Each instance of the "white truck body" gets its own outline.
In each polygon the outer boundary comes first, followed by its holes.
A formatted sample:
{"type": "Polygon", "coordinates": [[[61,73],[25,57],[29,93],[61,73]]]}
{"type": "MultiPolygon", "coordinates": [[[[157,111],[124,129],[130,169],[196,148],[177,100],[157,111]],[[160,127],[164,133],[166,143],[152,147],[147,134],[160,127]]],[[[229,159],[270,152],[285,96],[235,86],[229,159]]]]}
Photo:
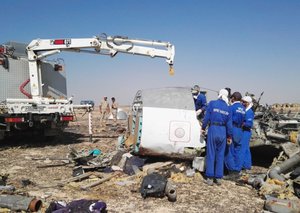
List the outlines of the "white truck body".
{"type": "MultiPolygon", "coordinates": [[[[22,99],[27,98],[21,92],[19,88],[22,83],[29,79],[29,64],[27,56],[25,53],[26,48],[26,44],[17,43],[13,42],[6,43],[15,49],[14,57],[8,57],[8,69],[6,69],[2,66],[0,66],[0,102],[4,102],[7,98],[16,99],[22,99]]],[[[43,84],[42,91],[43,97],[50,97],[58,99],[67,98],[66,74],[65,70],[57,72],[54,72],[54,67],[55,63],[51,62],[43,61],[41,64],[41,68],[43,71],[42,80],[43,84]]],[[[25,88],[28,93],[31,93],[31,89],[28,84],[25,88]]]]}
{"type": "MultiPolygon", "coordinates": [[[[4,59],[7,66],[0,66],[0,139],[3,139],[5,132],[12,134],[23,131],[40,131],[47,136],[56,135],[65,127],[71,118],[72,112],[73,112],[72,105],[68,103],[67,96],[66,76],[64,71],[57,72],[53,70],[56,63],[48,61],[39,61],[39,64],[43,73],[40,80],[43,82],[41,99],[49,100],[46,102],[42,102],[39,104],[35,104],[32,99],[25,96],[21,91],[20,86],[30,78],[29,73],[29,62],[26,53],[26,44],[11,42],[9,42],[4,45],[8,48],[13,49],[13,52],[1,58],[4,59]],[[57,103],[53,104],[48,101],[52,99],[62,103],[57,103]],[[65,114],[67,120],[61,120],[65,114]]],[[[31,92],[31,87],[27,84],[23,88],[29,95],[31,92]]]]}

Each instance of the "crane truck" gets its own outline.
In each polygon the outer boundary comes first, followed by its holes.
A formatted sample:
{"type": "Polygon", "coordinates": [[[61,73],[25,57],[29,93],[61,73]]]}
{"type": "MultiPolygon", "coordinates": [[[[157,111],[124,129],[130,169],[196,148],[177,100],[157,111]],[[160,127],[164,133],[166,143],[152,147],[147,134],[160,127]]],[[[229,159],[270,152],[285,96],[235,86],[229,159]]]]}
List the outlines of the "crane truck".
{"type": "Polygon", "coordinates": [[[73,110],[74,106],[71,99],[67,97],[65,76],[59,72],[63,70],[61,64],[47,61],[46,58],[62,51],[89,53],[114,57],[118,53],[124,53],[128,54],[162,58],[165,58],[170,67],[170,74],[173,74],[173,66],[175,51],[175,46],[168,42],[136,39],[132,39],[121,36],[109,36],[102,34],[91,38],[48,39],[36,39],[30,42],[27,46],[13,42],[7,43],[0,46],[0,140],[4,138],[7,134],[17,134],[24,131],[37,131],[49,136],[56,135],[67,126],[70,121],[73,121],[74,112],[73,110]]]}

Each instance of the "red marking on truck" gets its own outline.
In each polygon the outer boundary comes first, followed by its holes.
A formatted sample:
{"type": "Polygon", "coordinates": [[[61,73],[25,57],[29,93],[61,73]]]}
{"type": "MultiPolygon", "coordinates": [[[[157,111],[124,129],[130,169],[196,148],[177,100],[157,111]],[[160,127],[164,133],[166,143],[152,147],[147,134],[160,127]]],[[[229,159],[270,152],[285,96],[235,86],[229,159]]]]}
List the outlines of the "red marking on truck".
{"type": "Polygon", "coordinates": [[[5,117],[5,122],[10,123],[19,123],[24,122],[24,118],[22,117],[7,117],[6,119],[5,117]]]}
{"type": "Polygon", "coordinates": [[[6,48],[4,46],[0,46],[0,53],[2,54],[6,53],[6,48]]]}
{"type": "Polygon", "coordinates": [[[54,40],[53,43],[55,45],[64,45],[65,44],[65,40],[63,39],[57,39],[59,40],[54,40]]]}
{"type": "Polygon", "coordinates": [[[73,121],[73,116],[61,116],[60,120],[63,121],[73,121]]]}

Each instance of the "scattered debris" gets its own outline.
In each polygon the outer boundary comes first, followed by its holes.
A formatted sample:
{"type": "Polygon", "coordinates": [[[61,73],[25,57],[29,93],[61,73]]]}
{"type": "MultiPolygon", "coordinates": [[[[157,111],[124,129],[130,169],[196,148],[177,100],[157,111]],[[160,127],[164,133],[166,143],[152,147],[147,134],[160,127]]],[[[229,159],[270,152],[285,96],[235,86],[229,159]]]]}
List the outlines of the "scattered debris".
{"type": "Polygon", "coordinates": [[[276,166],[270,170],[269,174],[270,178],[276,179],[282,181],[286,180],[285,179],[284,177],[279,174],[284,173],[285,173],[293,168],[298,165],[300,165],[300,152],[299,152],[292,157],[288,159],[282,163],[280,165],[276,166]]]}
{"type": "Polygon", "coordinates": [[[203,157],[195,157],[192,163],[192,167],[197,170],[201,172],[204,172],[205,168],[205,158],[203,157]]]}
{"type": "Polygon", "coordinates": [[[20,210],[24,211],[37,212],[42,206],[42,201],[38,199],[34,198],[27,197],[23,196],[15,195],[0,195],[0,207],[5,208],[7,208],[16,211],[20,211],[20,210]]]}
{"type": "Polygon", "coordinates": [[[295,213],[299,212],[300,208],[300,201],[298,200],[285,200],[272,197],[268,196],[266,199],[265,206],[266,209],[273,212],[278,213],[295,213]]]}
{"type": "Polygon", "coordinates": [[[260,110],[255,112],[254,126],[252,130],[251,146],[272,145],[276,146],[280,145],[284,143],[291,142],[295,144],[300,144],[300,130],[299,132],[300,124],[300,117],[290,117],[280,113],[273,111],[271,107],[267,106],[268,107],[260,106],[259,108],[260,110]]]}
{"type": "Polygon", "coordinates": [[[56,201],[50,203],[49,207],[46,209],[45,213],[53,213],[72,212],[88,212],[103,213],[107,212],[106,210],[107,206],[105,202],[100,201],[96,200],[90,200],[82,199],[80,200],[75,200],[68,203],[56,201]]]}
{"type": "Polygon", "coordinates": [[[1,174],[0,177],[0,186],[5,186],[6,185],[9,174],[1,174]]]}
{"type": "Polygon", "coordinates": [[[91,188],[99,185],[119,175],[120,175],[120,173],[116,173],[114,174],[108,175],[108,176],[104,178],[94,182],[84,186],[79,187],[83,190],[87,190],[91,188]]]}
{"type": "Polygon", "coordinates": [[[33,182],[31,180],[27,179],[22,179],[21,182],[22,186],[25,187],[31,184],[33,184],[33,182]]]}
{"type": "Polygon", "coordinates": [[[84,168],[83,170],[82,166],[77,166],[79,167],[74,167],[73,170],[72,176],[74,177],[84,174],[84,168]]]}
{"type": "Polygon", "coordinates": [[[142,196],[145,200],[146,197],[164,197],[165,195],[165,190],[167,182],[167,178],[162,175],[157,173],[151,173],[153,174],[149,174],[144,177],[142,183],[141,182],[140,192],[142,196]]]}
{"type": "Polygon", "coordinates": [[[137,156],[133,156],[129,158],[127,158],[124,168],[123,169],[123,170],[125,174],[132,175],[136,174],[140,171],[139,168],[143,168],[143,167],[145,163],[146,159],[141,158],[137,156]]]}
{"type": "Polygon", "coordinates": [[[90,173],[86,173],[79,175],[75,177],[70,178],[59,182],[58,185],[61,186],[62,186],[68,183],[76,181],[80,181],[89,177],[93,174],[90,173]]]}
{"type": "Polygon", "coordinates": [[[175,202],[177,199],[177,193],[175,184],[172,182],[173,181],[169,179],[167,182],[165,189],[165,193],[168,198],[169,201],[171,202],[175,202]]]}
{"type": "Polygon", "coordinates": [[[295,195],[300,199],[300,177],[296,178],[293,182],[293,186],[295,195]]]}
{"type": "Polygon", "coordinates": [[[150,164],[145,164],[147,165],[143,166],[143,171],[146,172],[149,170],[157,170],[166,168],[171,166],[173,163],[172,161],[169,161],[165,162],[158,162],[150,164]]]}
{"type": "Polygon", "coordinates": [[[15,187],[11,185],[8,185],[4,186],[0,185],[0,192],[11,192],[15,191],[15,187]]]}
{"type": "Polygon", "coordinates": [[[189,177],[193,177],[195,174],[195,169],[191,168],[188,168],[186,171],[186,176],[189,177]]]}
{"type": "Polygon", "coordinates": [[[71,163],[55,163],[55,164],[41,165],[37,166],[37,168],[43,168],[56,167],[60,167],[65,166],[71,163]]]}
{"type": "MultiPolygon", "coordinates": [[[[24,164],[16,164],[15,167],[2,170],[14,176],[14,180],[10,181],[2,174],[0,181],[5,182],[5,187],[0,185],[0,192],[10,193],[29,192],[29,195],[39,197],[47,204],[51,203],[53,207],[60,205],[62,209],[67,208],[71,202],[84,199],[96,201],[102,200],[115,207],[115,198],[107,198],[107,193],[116,196],[116,190],[121,190],[128,198],[128,202],[124,200],[124,206],[133,200],[149,197],[167,197],[170,202],[184,203],[187,199],[191,202],[186,205],[193,205],[188,197],[198,196],[211,190],[201,186],[203,178],[202,173],[205,169],[205,161],[204,152],[187,147],[183,149],[184,153],[165,159],[163,153],[155,157],[149,156],[137,156],[133,150],[135,143],[129,145],[129,149],[117,147],[116,136],[112,141],[111,136],[117,133],[114,127],[108,125],[105,129],[106,136],[99,136],[103,142],[99,143],[81,142],[77,144],[64,145],[64,150],[60,152],[55,147],[51,147],[58,156],[46,156],[41,150],[35,153],[25,154],[25,160],[39,161],[35,168],[39,167],[38,171],[30,170],[31,174],[30,179],[24,175],[24,164]],[[49,173],[49,180],[39,180],[39,174],[49,173]],[[52,200],[64,200],[67,202],[54,201],[52,200]],[[191,157],[186,159],[185,154],[191,157]],[[180,197],[177,196],[180,190],[180,197]],[[20,178],[13,174],[18,174],[20,178]]],[[[234,190],[241,190],[240,185],[245,186],[241,189],[249,190],[253,194],[247,194],[258,198],[255,202],[261,205],[253,208],[259,209],[263,207],[263,200],[257,196],[271,196],[277,199],[283,199],[288,202],[299,199],[300,189],[299,171],[300,166],[296,158],[299,154],[299,144],[290,142],[273,141],[282,151],[271,167],[268,173],[264,167],[263,173],[253,170],[241,176],[236,185],[234,190]],[[281,168],[276,173],[279,178],[273,177],[271,170],[277,167],[281,168]],[[296,159],[287,169],[284,165],[294,159],[296,159]],[[244,184],[251,185],[258,193],[250,187],[244,184]]],[[[149,202],[161,203],[167,199],[149,199],[149,202]]],[[[233,188],[230,182],[224,180],[224,188],[233,188]]],[[[220,193],[222,188],[211,189],[216,193],[220,193]]],[[[124,146],[123,139],[119,138],[119,144],[124,146]]],[[[209,202],[204,196],[201,202],[209,202]]],[[[133,207],[129,211],[134,211],[136,205],[132,203],[133,207]]],[[[123,197],[118,194],[118,199],[123,197]]],[[[248,206],[248,201],[243,202],[248,206]]]]}

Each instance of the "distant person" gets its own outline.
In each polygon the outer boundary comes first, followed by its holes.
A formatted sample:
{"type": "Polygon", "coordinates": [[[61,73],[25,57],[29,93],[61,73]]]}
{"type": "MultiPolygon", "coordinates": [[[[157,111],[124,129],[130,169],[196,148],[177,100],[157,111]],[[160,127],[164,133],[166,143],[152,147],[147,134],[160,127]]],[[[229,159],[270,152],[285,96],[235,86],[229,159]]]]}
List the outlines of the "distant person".
{"type": "Polygon", "coordinates": [[[242,96],[240,92],[234,92],[231,96],[231,106],[229,107],[231,111],[232,119],[232,142],[231,144],[227,144],[225,154],[225,165],[228,171],[228,175],[223,179],[228,179],[233,180],[239,177],[240,170],[238,167],[244,159],[244,157],[242,154],[242,139],[243,133],[242,126],[245,119],[245,108],[242,104],[241,102],[242,96]]]}
{"type": "Polygon", "coordinates": [[[198,121],[199,120],[201,120],[204,116],[205,111],[207,106],[207,102],[205,94],[201,93],[200,91],[200,87],[197,85],[195,85],[192,89],[193,99],[194,97],[195,108],[198,121]]]}
{"type": "Polygon", "coordinates": [[[107,101],[107,97],[104,97],[100,104],[99,108],[100,112],[100,126],[106,126],[106,121],[108,113],[109,115],[110,110],[109,103],[107,101]]]}
{"type": "Polygon", "coordinates": [[[242,98],[243,105],[244,105],[246,109],[244,110],[246,111],[245,115],[245,119],[243,123],[242,130],[243,128],[242,143],[242,154],[244,157],[244,159],[241,163],[240,161],[239,169],[242,169],[251,170],[252,164],[252,159],[250,149],[250,141],[252,133],[251,130],[253,126],[254,118],[254,113],[252,109],[253,104],[252,99],[250,96],[246,96],[242,98]]]}
{"type": "Polygon", "coordinates": [[[232,133],[232,126],[231,113],[228,104],[228,91],[224,89],[219,90],[218,100],[210,101],[207,108],[203,121],[202,130],[202,134],[208,125],[208,130],[206,150],[206,169],[205,173],[206,177],[205,183],[209,185],[213,185],[214,180],[217,185],[221,185],[221,179],[223,178],[224,168],[224,156],[226,144],[226,139],[230,144],[232,133]]]}
{"type": "Polygon", "coordinates": [[[231,88],[227,87],[224,89],[228,91],[228,98],[230,101],[231,93],[231,88]]]}
{"type": "Polygon", "coordinates": [[[116,100],[113,96],[111,99],[112,102],[111,107],[111,112],[113,117],[113,121],[115,125],[117,123],[117,119],[118,105],[116,102],[116,100]]]}

